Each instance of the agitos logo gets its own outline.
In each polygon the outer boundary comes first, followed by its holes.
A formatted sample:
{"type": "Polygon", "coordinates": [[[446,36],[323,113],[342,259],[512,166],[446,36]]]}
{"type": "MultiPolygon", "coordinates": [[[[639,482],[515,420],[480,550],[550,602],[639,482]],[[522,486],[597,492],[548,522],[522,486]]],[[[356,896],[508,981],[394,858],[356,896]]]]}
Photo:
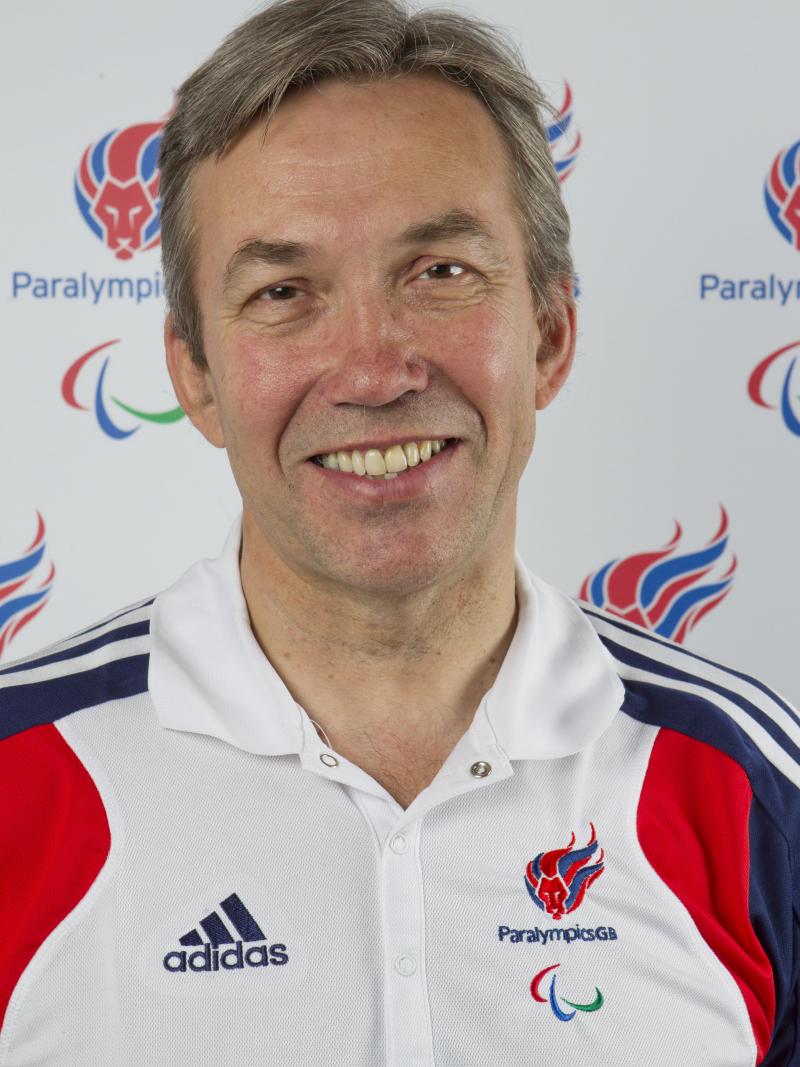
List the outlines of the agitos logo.
{"type": "Polygon", "coordinates": [[[593,1012],[603,1007],[604,999],[599,987],[595,987],[595,996],[592,1001],[584,1004],[573,1002],[562,997],[564,1003],[573,1009],[571,1012],[564,1010],[559,1003],[555,992],[556,976],[554,972],[551,978],[549,991],[549,995],[546,999],[540,992],[540,984],[545,975],[556,970],[561,965],[557,963],[545,968],[534,977],[530,986],[530,994],[537,1003],[549,1003],[553,1013],[560,1021],[569,1021],[573,1019],[578,1011],[585,1012],[593,1012]]]}
{"type": "Polygon", "coordinates": [[[145,123],[111,131],[85,149],[75,176],[74,190],[78,206],[85,221],[94,234],[121,260],[131,259],[135,254],[156,247],[160,242],[160,221],[159,174],[157,170],[157,159],[163,123],[145,123]]]}
{"type": "Polygon", "coordinates": [[[565,92],[563,101],[553,122],[546,126],[546,134],[556,172],[560,182],[564,182],[574,170],[582,140],[580,133],[573,128],[573,104],[572,91],[569,83],[565,81],[565,92]]]}
{"type": "Polygon", "coordinates": [[[35,538],[20,556],[6,563],[0,563],[0,660],[8,645],[26,625],[32,621],[46,606],[55,576],[55,566],[51,563],[43,580],[37,586],[33,576],[42,562],[46,551],[44,519],[37,511],[38,524],[35,538]]]}
{"type": "Polygon", "coordinates": [[[678,551],[683,529],[675,520],[675,535],[661,549],[612,560],[584,579],[579,595],[581,599],[678,643],[682,642],[702,617],[719,604],[729,593],[737,565],[735,554],[726,572],[717,581],[703,582],[725,551],[728,543],[728,515],[721,505],[721,523],[713,537],[700,550],[678,551]]]}
{"type": "Polygon", "coordinates": [[[76,389],[79,378],[87,365],[97,354],[118,343],[120,339],[115,339],[100,344],[78,357],[69,367],[63,377],[61,385],[62,397],[69,406],[82,411],[92,410],[100,428],[106,436],[116,440],[128,438],[138,430],[143,422],[162,425],[174,423],[183,418],[184,412],[180,406],[173,407],[160,411],[146,411],[131,405],[114,396],[110,396],[110,401],[130,418],[138,420],[138,425],[128,428],[118,425],[111,418],[105,393],[105,381],[111,357],[107,355],[102,362],[95,382],[93,401],[91,407],[79,402],[76,396],[76,389]]]}
{"type": "Polygon", "coordinates": [[[800,140],[778,153],[774,160],[764,186],[764,193],[767,210],[773,223],[778,231],[795,249],[800,250],[800,140]]]}
{"type": "Polygon", "coordinates": [[[800,349],[800,340],[776,349],[759,362],[752,372],[748,380],[748,395],[753,402],[762,407],[774,410],[778,408],[778,403],[771,403],[764,398],[765,379],[771,370],[770,383],[773,387],[773,392],[779,376],[778,367],[783,374],[780,390],[780,412],[787,429],[796,436],[800,436],[800,381],[796,381],[795,370],[800,349]],[[781,371],[785,365],[785,372],[781,371]],[[790,358],[789,353],[794,351],[790,358]]]}

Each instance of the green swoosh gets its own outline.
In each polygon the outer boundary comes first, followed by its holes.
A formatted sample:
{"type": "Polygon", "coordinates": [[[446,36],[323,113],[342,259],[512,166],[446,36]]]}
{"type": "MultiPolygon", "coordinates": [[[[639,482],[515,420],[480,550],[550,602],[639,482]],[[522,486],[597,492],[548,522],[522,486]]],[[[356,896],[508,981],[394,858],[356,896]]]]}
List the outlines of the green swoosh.
{"type": "Polygon", "coordinates": [[[128,405],[116,398],[112,397],[113,402],[130,414],[143,420],[160,424],[167,424],[176,422],[183,418],[185,413],[180,406],[162,412],[150,413],[141,411],[128,405]]]}
{"type": "Polygon", "coordinates": [[[592,1003],[585,1005],[574,1003],[562,997],[561,999],[570,1006],[580,1011],[591,1012],[598,1010],[604,1004],[604,999],[600,990],[596,986],[596,997],[592,1003]]]}

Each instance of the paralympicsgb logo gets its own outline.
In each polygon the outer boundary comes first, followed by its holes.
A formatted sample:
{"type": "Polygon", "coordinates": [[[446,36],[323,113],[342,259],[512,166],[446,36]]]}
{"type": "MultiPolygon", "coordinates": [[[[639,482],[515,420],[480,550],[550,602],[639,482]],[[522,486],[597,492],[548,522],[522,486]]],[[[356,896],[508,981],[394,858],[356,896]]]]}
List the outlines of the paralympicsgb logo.
{"type": "Polygon", "coordinates": [[[94,234],[121,260],[129,260],[137,253],[156,247],[160,242],[160,220],[159,175],[157,161],[163,123],[143,123],[111,131],[85,149],[75,177],[75,196],[83,218],[94,234]]]}
{"type": "Polygon", "coordinates": [[[778,153],[774,160],[764,187],[765,201],[771,220],[781,235],[796,249],[800,252],[800,139],[794,144],[778,153]]]}
{"type": "Polygon", "coordinates": [[[610,560],[584,579],[579,595],[580,599],[680,644],[700,620],[729,594],[737,567],[735,553],[726,571],[716,579],[705,580],[727,550],[729,520],[725,508],[721,506],[721,522],[714,536],[700,549],[682,549],[680,543],[683,537],[682,525],[676,520],[673,538],[660,548],[610,560]]]}
{"type": "Polygon", "coordinates": [[[596,854],[599,847],[594,826],[590,823],[591,834],[585,846],[575,848],[576,841],[574,831],[567,846],[539,853],[525,867],[524,883],[530,897],[536,906],[558,921],[579,907],[589,886],[598,879],[605,869],[603,848],[596,854]]]}

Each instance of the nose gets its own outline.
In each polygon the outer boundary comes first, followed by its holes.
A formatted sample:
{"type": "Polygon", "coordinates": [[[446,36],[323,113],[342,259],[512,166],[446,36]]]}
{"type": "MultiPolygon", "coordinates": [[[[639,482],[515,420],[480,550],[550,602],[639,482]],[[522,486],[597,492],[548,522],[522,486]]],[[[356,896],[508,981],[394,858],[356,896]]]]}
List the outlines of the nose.
{"type": "Polygon", "coordinates": [[[414,332],[403,318],[409,310],[396,307],[386,295],[366,297],[361,293],[349,297],[341,313],[341,325],[334,340],[335,350],[332,368],[325,384],[326,399],[332,404],[353,404],[376,407],[388,404],[408,392],[423,392],[427,387],[429,378],[427,361],[418,352],[414,332]]]}

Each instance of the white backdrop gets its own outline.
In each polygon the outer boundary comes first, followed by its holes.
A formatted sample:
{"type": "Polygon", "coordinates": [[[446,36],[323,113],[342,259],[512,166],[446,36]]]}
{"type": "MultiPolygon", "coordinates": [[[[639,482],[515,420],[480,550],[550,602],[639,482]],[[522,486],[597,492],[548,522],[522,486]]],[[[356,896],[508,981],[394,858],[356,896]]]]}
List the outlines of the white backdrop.
{"type": "MultiPolygon", "coordinates": [[[[800,140],[796,79],[800,10],[795,0],[761,3],[674,0],[669,4],[473,0],[460,6],[508,29],[553,102],[560,105],[567,79],[574,97],[574,119],[564,140],[582,135],[575,168],[563,186],[574,229],[573,246],[580,283],[579,350],[572,377],[554,405],[540,415],[534,457],[522,481],[518,545],[528,564],[544,578],[577,596],[584,578],[607,562],[658,549],[671,539],[678,520],[683,532],[671,558],[696,552],[713,538],[724,506],[729,519],[728,542],[706,575],[687,576],[690,590],[718,583],[737,559],[727,595],[681,639],[688,648],[761,677],[794,703],[800,702],[797,623],[800,436],[789,427],[800,414],[800,367],[788,381],[787,418],[776,408],[797,346],[775,359],[759,384],[760,405],[747,393],[751,373],[771,352],[800,341],[800,252],[778,231],[765,206],[764,184],[777,154],[800,140]],[[717,288],[701,296],[701,276],[717,277],[717,288]]],[[[5,633],[4,661],[19,657],[169,583],[197,557],[216,554],[239,502],[224,456],[207,445],[185,421],[162,425],[133,417],[111,399],[150,413],[174,407],[162,351],[163,299],[107,296],[109,278],[153,280],[160,266],[158,248],[121,260],[92,233],[77,205],[73,185],[83,151],[109,131],[162,119],[180,82],[254,6],[196,0],[143,0],[122,12],[94,0],[1,7],[0,111],[4,138],[0,411],[0,634],[5,633]],[[117,425],[138,431],[121,441],[104,435],[91,408],[105,357],[104,402],[117,425]],[[64,375],[83,353],[118,340],[88,359],[71,385],[72,407],[61,392],[64,375]],[[25,553],[37,531],[37,510],[45,520],[44,553],[25,553]],[[37,606],[42,610],[12,637],[10,632],[37,606]],[[95,303],[90,280],[105,288],[95,303]]]]}

